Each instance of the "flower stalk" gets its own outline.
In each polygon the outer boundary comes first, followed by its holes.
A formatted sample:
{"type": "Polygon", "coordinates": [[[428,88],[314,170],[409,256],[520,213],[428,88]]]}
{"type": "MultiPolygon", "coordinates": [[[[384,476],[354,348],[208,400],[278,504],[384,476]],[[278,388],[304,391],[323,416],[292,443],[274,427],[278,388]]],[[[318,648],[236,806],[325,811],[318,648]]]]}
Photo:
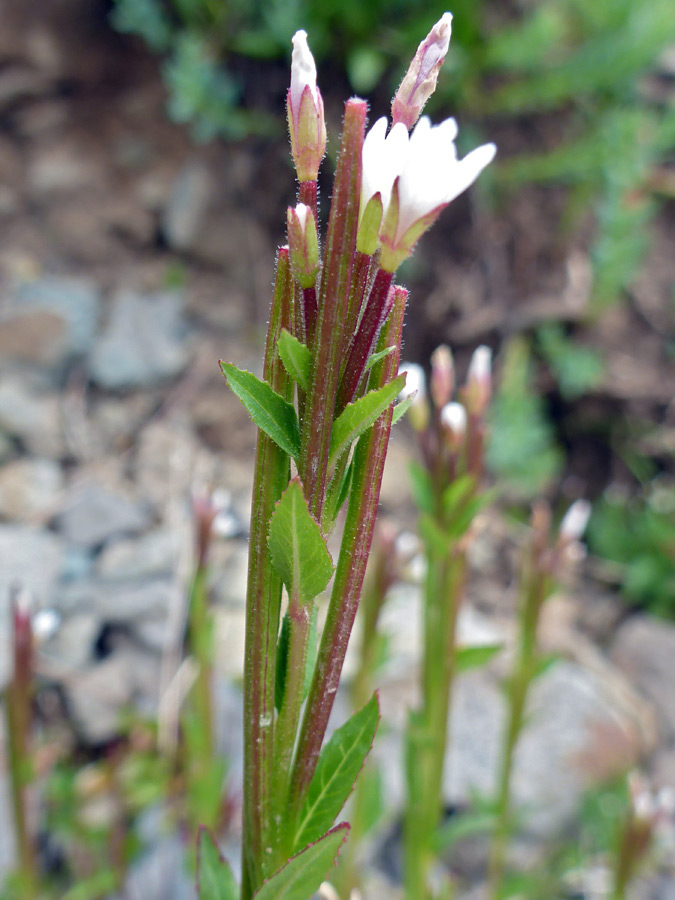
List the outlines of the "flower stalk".
{"type": "MultiPolygon", "coordinates": [[[[295,35],[287,104],[291,150],[298,179],[297,205],[287,211],[288,246],[279,251],[262,380],[227,363],[220,364],[228,381],[258,426],[248,573],[244,691],[244,778],[241,900],[250,900],[264,883],[282,886],[294,854],[322,854],[321,846],[332,847],[342,832],[329,828],[342,807],[369,750],[380,715],[374,696],[324,745],[324,739],[362,589],[374,529],[382,476],[393,416],[393,404],[403,380],[397,377],[407,290],[392,284],[398,263],[412,250],[413,240],[385,263],[387,222],[392,223],[390,198],[405,190],[404,174],[410,140],[401,122],[386,139],[386,120],[365,146],[367,103],[355,97],[346,103],[326,236],[322,240],[317,213],[317,178],[326,143],[323,103],[316,81],[316,68],[303,31],[295,35]],[[313,801],[316,780],[327,778],[325,751],[350,761],[329,814],[313,801]],[[333,578],[330,599],[314,662],[317,600],[333,578]],[[347,509],[334,565],[325,540],[336,527],[342,506],[347,509]],[[379,141],[387,143],[387,178],[375,178],[379,141]]],[[[437,35],[424,51],[420,69],[435,69],[429,62],[439,46],[437,35]]],[[[395,214],[411,215],[399,197],[395,214]]],[[[433,206],[437,216],[446,199],[433,206]]],[[[454,149],[444,162],[453,166],[454,149]]]]}

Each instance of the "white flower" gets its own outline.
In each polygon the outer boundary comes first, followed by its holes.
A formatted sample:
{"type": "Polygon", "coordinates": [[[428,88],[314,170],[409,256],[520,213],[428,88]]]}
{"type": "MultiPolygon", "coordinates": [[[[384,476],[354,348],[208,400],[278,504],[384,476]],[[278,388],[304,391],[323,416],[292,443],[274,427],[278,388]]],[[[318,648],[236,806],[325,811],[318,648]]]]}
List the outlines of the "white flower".
{"type": "Polygon", "coordinates": [[[403,362],[399,367],[399,374],[406,374],[406,382],[399,394],[399,399],[403,401],[410,397],[412,398],[408,416],[411,426],[417,431],[425,430],[429,421],[429,406],[427,398],[426,376],[423,368],[419,364],[403,362]]]}
{"type": "Polygon", "coordinates": [[[465,435],[467,424],[467,413],[465,407],[461,404],[457,402],[450,402],[443,407],[440,415],[441,423],[451,431],[453,435],[458,437],[465,435]]]}
{"type": "Polygon", "coordinates": [[[496,148],[494,144],[486,144],[472,151],[463,160],[458,160],[454,141],[458,132],[455,120],[450,118],[433,127],[427,116],[421,118],[410,137],[408,156],[399,180],[399,212],[394,239],[395,243],[402,241],[407,231],[423,218],[448,204],[471,185],[495,156],[496,148]]]}
{"type": "Polygon", "coordinates": [[[402,122],[396,123],[386,137],[386,119],[379,119],[368,133],[364,141],[361,206],[362,232],[372,228],[372,224],[364,212],[370,201],[379,193],[382,204],[380,236],[382,247],[381,266],[393,272],[410,253],[422,233],[431,225],[442,209],[473,183],[480,173],[492,160],[496,152],[495,144],[486,144],[474,150],[461,160],[457,159],[455,142],[458,127],[452,117],[433,127],[428,117],[422,117],[409,137],[402,122]]]}
{"type": "Polygon", "coordinates": [[[384,213],[389,205],[394,181],[400,175],[408,155],[408,131],[402,123],[395,124],[387,136],[388,121],[386,117],[381,117],[369,130],[364,141],[362,151],[362,166],[361,217],[368,201],[379,192],[384,213]]]}
{"type": "Polygon", "coordinates": [[[586,528],[591,512],[591,505],[587,500],[579,499],[570,506],[562,520],[559,531],[560,539],[565,542],[571,542],[580,540],[586,528]]]}
{"type": "Polygon", "coordinates": [[[426,378],[424,370],[419,364],[404,362],[399,367],[399,374],[406,374],[406,381],[404,386],[399,393],[399,399],[404,400],[411,395],[416,393],[419,399],[426,398],[426,378]]]}

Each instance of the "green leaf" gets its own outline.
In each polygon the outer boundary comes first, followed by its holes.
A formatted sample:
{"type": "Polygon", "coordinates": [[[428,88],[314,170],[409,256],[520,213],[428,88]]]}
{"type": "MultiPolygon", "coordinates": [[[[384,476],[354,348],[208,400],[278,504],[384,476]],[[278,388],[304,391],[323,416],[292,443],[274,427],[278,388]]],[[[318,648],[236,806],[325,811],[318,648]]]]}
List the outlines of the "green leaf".
{"type": "Polygon", "coordinates": [[[329,465],[333,464],[355,439],[376,421],[381,414],[393,401],[402,389],[405,383],[405,375],[402,375],[380,388],[369,392],[364,396],[347,406],[335,422],[333,426],[329,457],[329,465]]]}
{"type": "Polygon", "coordinates": [[[264,432],[287,454],[297,460],[300,453],[300,433],[298,419],[293,405],[274,391],[270,385],[248,372],[240,369],[233,365],[221,361],[220,365],[230,387],[242,402],[257,426],[264,432]]]}
{"type": "Polygon", "coordinates": [[[300,480],[296,477],[289,484],[276,505],[270,523],[268,543],[274,567],[287,589],[289,597],[296,597],[301,603],[307,603],[324,590],[333,573],[333,563],[318,524],[309,511],[303,492],[300,480]]]}
{"type": "Polygon", "coordinates": [[[450,516],[457,511],[457,508],[462,506],[467,500],[475,488],[476,484],[476,479],[474,475],[467,473],[457,478],[443,491],[442,500],[442,506],[446,516],[450,516]]]}
{"type": "Polygon", "coordinates": [[[375,693],[370,701],[333,734],[321,752],[302,812],[295,842],[296,849],[313,840],[330,826],[340,812],[350,793],[371,747],[379,720],[379,705],[375,693]]]}
{"type": "Polygon", "coordinates": [[[418,393],[415,391],[394,407],[392,415],[392,426],[396,424],[404,416],[415,400],[418,393]]]}
{"type": "Polygon", "coordinates": [[[434,840],[434,849],[437,854],[448,850],[458,841],[463,839],[492,833],[497,821],[497,816],[493,811],[481,811],[462,813],[452,817],[449,822],[437,831],[434,840]]]}
{"type": "Polygon", "coordinates": [[[371,354],[367,361],[364,371],[369,371],[375,364],[388,356],[397,348],[394,344],[380,351],[371,354]]]}
{"type": "Polygon", "coordinates": [[[455,671],[459,673],[485,665],[503,648],[503,644],[491,644],[489,645],[484,645],[460,647],[455,650],[455,671]]]}
{"type": "Polygon", "coordinates": [[[265,882],[254,896],[254,900],[307,900],[317,891],[330,869],[334,865],[339,850],[349,831],[349,824],[343,823],[329,831],[319,840],[308,846],[300,853],[292,858],[278,871],[265,882]]]}
{"type": "Polygon", "coordinates": [[[287,372],[303,391],[307,392],[309,385],[309,380],[311,357],[310,350],[286,329],[282,329],[277,346],[280,357],[287,372]]]}
{"type": "Polygon", "coordinates": [[[230,867],[221,855],[210,832],[203,827],[199,829],[197,852],[197,890],[199,900],[239,900],[239,890],[230,867]]]}
{"type": "Polygon", "coordinates": [[[431,515],[433,514],[435,505],[434,500],[434,493],[430,478],[426,469],[416,461],[412,461],[409,465],[409,472],[413,497],[416,504],[421,511],[431,515]]]}

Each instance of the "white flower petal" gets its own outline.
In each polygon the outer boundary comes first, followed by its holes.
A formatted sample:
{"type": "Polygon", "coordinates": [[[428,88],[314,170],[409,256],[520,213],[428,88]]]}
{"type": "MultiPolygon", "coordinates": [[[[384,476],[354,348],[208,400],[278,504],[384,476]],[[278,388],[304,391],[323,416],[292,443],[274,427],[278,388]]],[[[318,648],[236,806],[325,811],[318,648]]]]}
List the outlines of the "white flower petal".
{"type": "Polygon", "coordinates": [[[308,45],[306,32],[299,29],[292,38],[293,47],[291,65],[290,100],[291,108],[297,116],[300,102],[305,87],[309,85],[316,103],[317,101],[317,72],[315,62],[308,45]]]}
{"type": "Polygon", "coordinates": [[[401,123],[395,124],[388,135],[386,135],[388,122],[386,117],[382,117],[372,127],[365,137],[362,153],[362,176],[361,213],[372,196],[379,192],[381,196],[384,215],[389,205],[394,181],[401,172],[407,158],[409,142],[407,128],[401,123]]]}

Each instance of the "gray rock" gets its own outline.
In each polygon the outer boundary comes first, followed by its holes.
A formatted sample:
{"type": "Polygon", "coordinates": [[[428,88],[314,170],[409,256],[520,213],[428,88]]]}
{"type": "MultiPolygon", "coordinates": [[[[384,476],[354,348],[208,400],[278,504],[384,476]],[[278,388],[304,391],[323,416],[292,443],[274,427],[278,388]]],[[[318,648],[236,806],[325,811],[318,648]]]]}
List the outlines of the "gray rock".
{"type": "Polygon", "coordinates": [[[110,581],[133,580],[140,580],[154,577],[171,575],[176,566],[178,555],[178,535],[168,530],[158,529],[136,539],[119,541],[105,547],[97,562],[96,570],[99,578],[110,581]]]}
{"type": "MultiPolygon", "coordinates": [[[[512,780],[514,803],[527,827],[542,836],[560,833],[576,812],[581,796],[593,784],[624,771],[636,763],[647,748],[636,711],[634,718],[617,698],[614,684],[610,685],[598,674],[576,663],[560,660],[533,684],[529,707],[529,720],[517,748],[512,780]]],[[[475,793],[491,798],[495,789],[506,713],[500,681],[491,667],[464,673],[456,682],[449,731],[449,749],[444,780],[444,793],[448,801],[462,805],[471,803],[475,793]]],[[[399,735],[405,719],[405,710],[415,703],[414,679],[403,680],[382,685],[380,693],[384,720],[395,723],[399,735]]],[[[402,803],[404,794],[400,765],[383,765],[387,796],[394,802],[402,803]]],[[[400,760],[400,747],[393,732],[378,739],[376,745],[387,742],[387,758],[400,760]]]]}
{"type": "Polygon", "coordinates": [[[212,192],[212,187],[208,171],[201,163],[192,161],[187,163],[179,173],[172,187],[168,200],[161,217],[161,231],[169,247],[178,251],[186,251],[194,248],[200,231],[204,215],[208,207],[212,192]]]}
{"type": "Polygon", "coordinates": [[[68,706],[79,735],[87,744],[97,744],[110,740],[119,733],[121,710],[132,703],[146,711],[156,710],[159,675],[159,659],[146,651],[135,650],[128,646],[119,649],[99,663],[75,672],[65,684],[68,706]]]}
{"type": "Polygon", "coordinates": [[[97,325],[100,307],[100,293],[97,287],[87,280],[47,277],[33,282],[27,282],[20,285],[16,291],[8,313],[18,315],[40,312],[50,314],[62,323],[61,352],[58,361],[62,362],[72,356],[85,356],[91,347],[97,325]]]}
{"type": "Polygon", "coordinates": [[[145,530],[150,523],[149,513],[138,506],[98,485],[93,482],[86,482],[79,485],[70,491],[55,519],[55,523],[58,529],[69,542],[86,547],[94,548],[110,540],[145,530]]]}
{"type": "Polygon", "coordinates": [[[99,619],[111,624],[126,625],[139,622],[145,619],[156,619],[163,620],[169,609],[182,595],[179,585],[174,580],[161,578],[142,582],[121,582],[117,583],[105,582],[93,579],[78,581],[61,586],[54,596],[54,605],[57,610],[65,615],[88,610],[93,612],[99,619]]]}
{"type": "Polygon", "coordinates": [[[654,703],[658,712],[662,734],[672,741],[675,737],[675,691],[673,687],[675,680],[675,624],[645,616],[636,616],[625,623],[618,631],[610,654],[613,662],[642,694],[654,703]]]}
{"type": "Polygon", "coordinates": [[[62,561],[62,544],[54,535],[25,525],[0,525],[0,688],[6,684],[10,670],[10,589],[13,584],[20,584],[30,592],[38,605],[46,605],[53,596],[60,572],[62,561]]]}
{"type": "Polygon", "coordinates": [[[60,423],[59,401],[55,395],[38,395],[27,388],[25,380],[9,377],[0,380],[0,430],[21,441],[33,455],[57,458],[63,453],[64,444],[60,423]]]}
{"type": "Polygon", "coordinates": [[[188,362],[188,353],[184,341],[186,330],[182,315],[183,305],[182,298],[177,294],[142,295],[130,292],[121,292],[114,299],[108,325],[95,344],[91,359],[91,376],[95,383],[104,389],[115,390],[151,386],[178,375],[188,362]]]}
{"type": "Polygon", "coordinates": [[[82,668],[92,661],[94,643],[100,632],[101,624],[96,615],[89,612],[83,612],[67,616],[61,623],[53,637],[41,648],[41,652],[47,661],[47,666],[55,663],[72,668],[82,668]]]}
{"type": "Polygon", "coordinates": [[[133,864],[126,882],[124,894],[112,899],[121,900],[123,898],[143,898],[143,900],[195,900],[195,886],[194,877],[188,872],[186,864],[187,855],[185,846],[177,835],[164,834],[154,845],[133,864]]]}
{"type": "MultiPolygon", "coordinates": [[[[535,682],[531,692],[528,724],[517,747],[512,778],[512,788],[515,805],[525,813],[529,827],[540,833],[557,833],[576,812],[582,794],[592,785],[624,771],[637,762],[645,749],[637,715],[633,718],[617,703],[613,686],[607,685],[599,675],[573,662],[561,660],[535,682]]],[[[448,795],[468,802],[473,789],[489,795],[494,788],[505,717],[501,689],[485,669],[459,678],[452,717],[450,754],[446,783],[448,795]]]]}
{"type": "Polygon", "coordinates": [[[27,459],[23,458],[6,464],[0,470],[0,516],[17,521],[25,521],[41,514],[48,513],[56,503],[63,487],[63,475],[60,467],[57,463],[47,459],[27,459]]]}

